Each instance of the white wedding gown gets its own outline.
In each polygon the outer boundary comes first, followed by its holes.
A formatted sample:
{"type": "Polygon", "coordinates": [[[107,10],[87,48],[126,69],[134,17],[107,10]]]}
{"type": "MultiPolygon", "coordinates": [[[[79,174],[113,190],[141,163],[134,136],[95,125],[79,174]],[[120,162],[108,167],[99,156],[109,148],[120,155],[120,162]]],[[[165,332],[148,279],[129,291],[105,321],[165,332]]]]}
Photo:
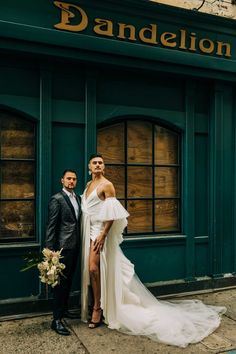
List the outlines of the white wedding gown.
{"type": "Polygon", "coordinates": [[[160,342],[181,347],[185,347],[190,343],[195,343],[200,341],[211,333],[219,326],[221,319],[221,315],[226,312],[226,307],[221,307],[204,305],[201,301],[197,300],[167,301],[157,300],[140,281],[134,270],[134,266],[124,255],[119,245],[123,240],[122,233],[127,224],[128,213],[116,198],[107,198],[104,202],[99,198],[96,189],[86,199],[84,191],[82,198],[82,210],[83,214],[82,221],[82,282],[81,315],[82,321],[87,321],[88,315],[88,287],[90,283],[89,274],[89,257],[90,239],[95,240],[101,229],[104,221],[114,220],[111,228],[107,236],[103,251],[101,253],[100,267],[101,269],[101,304],[105,321],[109,328],[118,330],[124,333],[132,335],[143,335],[160,342]]]}

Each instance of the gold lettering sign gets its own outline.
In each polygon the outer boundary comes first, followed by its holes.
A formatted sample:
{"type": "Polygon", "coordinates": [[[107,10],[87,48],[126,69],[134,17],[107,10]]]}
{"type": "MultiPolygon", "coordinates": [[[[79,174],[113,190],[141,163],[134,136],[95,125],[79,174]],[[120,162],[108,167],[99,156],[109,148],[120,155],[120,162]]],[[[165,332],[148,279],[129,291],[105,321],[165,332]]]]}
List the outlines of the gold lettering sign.
{"type": "Polygon", "coordinates": [[[122,39],[126,39],[125,34],[125,29],[127,34],[127,31],[129,34],[128,40],[129,39],[131,41],[135,41],[137,40],[135,35],[136,31],[135,27],[132,25],[127,25],[123,23],[118,23],[119,29],[119,33],[117,37],[118,38],[122,39]],[[126,30],[129,30],[129,33],[128,31],[126,30]]]}
{"type": "Polygon", "coordinates": [[[191,33],[190,40],[190,45],[189,50],[194,51],[196,51],[196,33],[191,33]]]}
{"type": "Polygon", "coordinates": [[[61,9],[61,22],[53,26],[58,29],[70,31],[77,32],[83,31],[87,27],[88,23],[88,19],[87,15],[83,9],[76,5],[70,4],[63,2],[58,1],[54,1],[54,3],[57,7],[61,9]],[[78,11],[81,17],[81,18],[79,23],[75,25],[70,25],[70,20],[76,16],[75,13],[69,10],[71,8],[78,11]]]}
{"type": "Polygon", "coordinates": [[[156,41],[157,35],[157,25],[153,24],[150,24],[150,26],[151,28],[146,27],[141,29],[139,32],[139,37],[142,42],[153,44],[157,44],[157,39],[156,41]]]}
{"type": "Polygon", "coordinates": [[[214,42],[211,40],[204,38],[199,41],[199,46],[200,50],[204,53],[208,53],[209,54],[213,52],[214,50],[214,42]]]}
{"type": "Polygon", "coordinates": [[[108,36],[110,37],[114,36],[113,33],[113,25],[112,21],[103,19],[96,18],[94,21],[98,24],[94,26],[94,32],[98,34],[108,36]]]}
{"type": "Polygon", "coordinates": [[[231,44],[226,42],[216,41],[209,38],[200,38],[196,32],[189,32],[185,29],[181,28],[175,32],[166,31],[162,32],[159,32],[158,25],[152,23],[140,28],[132,24],[128,23],[115,22],[110,19],[94,18],[90,19],[86,11],[79,6],[74,4],[61,1],[54,1],[54,5],[60,9],[61,13],[61,21],[53,26],[57,29],[74,32],[82,32],[87,29],[89,23],[94,33],[99,36],[112,37],[121,40],[134,42],[138,40],[146,44],[154,46],[161,44],[162,47],[173,48],[193,52],[199,52],[203,54],[214,55],[229,58],[231,57],[231,44]]]}
{"type": "Polygon", "coordinates": [[[175,33],[167,32],[165,32],[161,34],[160,39],[161,42],[163,46],[172,47],[172,48],[176,47],[177,44],[175,40],[177,36],[175,33]]]}

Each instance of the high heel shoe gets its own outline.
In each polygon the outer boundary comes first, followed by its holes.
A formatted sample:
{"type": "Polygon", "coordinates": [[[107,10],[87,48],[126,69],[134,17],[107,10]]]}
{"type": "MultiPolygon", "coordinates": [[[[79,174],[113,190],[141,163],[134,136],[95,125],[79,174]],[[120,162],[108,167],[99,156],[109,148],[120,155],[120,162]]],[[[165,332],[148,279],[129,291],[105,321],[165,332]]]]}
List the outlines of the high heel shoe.
{"type": "MultiPolygon", "coordinates": [[[[102,323],[102,310],[99,306],[99,308],[93,308],[93,312],[100,312],[100,318],[98,322],[96,322],[91,319],[88,326],[91,330],[92,329],[99,327],[102,323]]],[[[93,319],[93,316],[92,317],[93,319]]]]}

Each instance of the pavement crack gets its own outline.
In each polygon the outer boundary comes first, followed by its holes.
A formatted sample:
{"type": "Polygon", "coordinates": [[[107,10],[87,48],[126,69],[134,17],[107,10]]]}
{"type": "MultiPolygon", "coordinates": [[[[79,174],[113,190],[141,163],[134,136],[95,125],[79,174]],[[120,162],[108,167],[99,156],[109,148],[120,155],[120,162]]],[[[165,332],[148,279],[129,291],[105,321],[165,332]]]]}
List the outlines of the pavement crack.
{"type": "Polygon", "coordinates": [[[75,336],[80,345],[82,346],[85,352],[85,354],[90,354],[90,353],[87,348],[84,344],[80,339],[76,332],[73,328],[73,327],[69,322],[64,319],[65,323],[66,323],[70,330],[75,336]]]}

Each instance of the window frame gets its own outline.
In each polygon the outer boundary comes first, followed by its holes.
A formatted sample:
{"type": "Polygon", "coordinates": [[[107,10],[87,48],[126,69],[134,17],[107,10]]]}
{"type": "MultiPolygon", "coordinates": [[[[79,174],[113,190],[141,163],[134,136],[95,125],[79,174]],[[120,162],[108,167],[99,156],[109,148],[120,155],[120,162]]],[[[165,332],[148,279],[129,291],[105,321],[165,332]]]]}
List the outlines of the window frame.
{"type": "MultiPolygon", "coordinates": [[[[99,129],[107,128],[116,124],[124,124],[124,163],[112,163],[104,161],[106,167],[113,166],[120,167],[118,166],[124,167],[124,198],[116,197],[119,201],[123,202],[124,207],[128,210],[128,202],[131,200],[149,200],[152,204],[152,231],[138,232],[127,232],[127,227],[124,231],[124,237],[130,239],[140,237],[154,237],[182,235],[183,230],[182,219],[182,143],[182,135],[180,130],[174,126],[160,120],[151,119],[147,117],[134,116],[136,117],[124,117],[106,122],[100,123],[97,127],[97,137],[98,135],[99,129]],[[127,140],[128,134],[128,121],[141,121],[150,122],[152,129],[152,159],[151,163],[129,163],[128,161],[128,152],[127,154],[128,146],[127,140]],[[157,126],[166,129],[176,134],[178,142],[178,164],[159,164],[155,163],[155,127],[157,126]],[[128,197],[128,166],[146,166],[152,168],[152,197],[128,197]],[[178,196],[174,197],[159,197],[155,196],[155,169],[158,167],[173,167],[171,166],[178,168],[178,185],[177,183],[178,196]],[[156,201],[161,199],[177,200],[178,207],[177,216],[177,226],[176,230],[155,231],[156,227],[155,222],[156,217],[155,208],[156,201]]],[[[102,153],[101,152],[98,148],[98,153],[102,153]]]]}

